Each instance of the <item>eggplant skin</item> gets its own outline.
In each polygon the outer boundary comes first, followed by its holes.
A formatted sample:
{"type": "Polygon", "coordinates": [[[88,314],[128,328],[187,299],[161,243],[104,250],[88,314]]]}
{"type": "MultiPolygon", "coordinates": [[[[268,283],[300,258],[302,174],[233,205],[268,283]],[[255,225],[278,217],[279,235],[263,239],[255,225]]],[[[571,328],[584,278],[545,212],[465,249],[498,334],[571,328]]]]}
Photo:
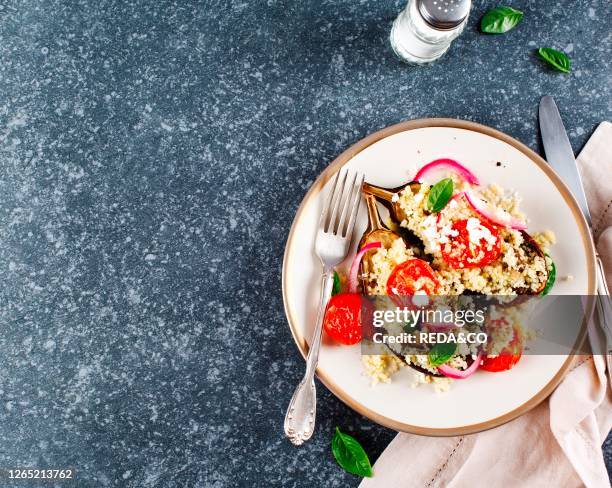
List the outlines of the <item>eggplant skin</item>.
{"type": "MultiPolygon", "coordinates": [[[[385,229],[376,229],[364,234],[360,242],[359,247],[360,249],[368,243],[376,242],[380,242],[382,247],[386,249],[390,248],[395,240],[402,237],[389,230],[385,229]]],[[[370,252],[366,252],[359,266],[360,281],[364,294],[368,294],[368,291],[372,285],[371,281],[363,277],[368,276],[373,267],[371,263],[371,259],[370,252]]]]}
{"type": "MultiPolygon", "coordinates": [[[[539,245],[531,235],[522,229],[521,233],[524,241],[523,244],[524,249],[534,257],[532,258],[540,258],[545,260],[545,254],[539,245]]],[[[550,272],[546,266],[546,272],[542,280],[538,289],[534,291],[529,289],[523,288],[514,289],[517,295],[539,295],[544,289],[548,280],[550,272]]]]}

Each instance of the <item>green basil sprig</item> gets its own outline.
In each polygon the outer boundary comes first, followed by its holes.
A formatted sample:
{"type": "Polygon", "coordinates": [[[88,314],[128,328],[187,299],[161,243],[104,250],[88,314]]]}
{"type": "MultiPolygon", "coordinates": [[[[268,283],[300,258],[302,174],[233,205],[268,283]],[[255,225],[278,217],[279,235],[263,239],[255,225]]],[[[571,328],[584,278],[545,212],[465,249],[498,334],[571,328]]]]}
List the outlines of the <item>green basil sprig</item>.
{"type": "Polygon", "coordinates": [[[522,12],[511,7],[502,6],[492,9],[485,14],[481,21],[481,28],[482,32],[492,34],[503,34],[514,28],[522,19],[524,14],[522,12]]]}
{"type": "Polygon", "coordinates": [[[438,366],[443,364],[451,358],[455,352],[456,348],[456,343],[438,343],[433,346],[429,351],[428,355],[429,357],[429,361],[432,366],[438,366]]]}
{"type": "Polygon", "coordinates": [[[538,51],[539,56],[543,59],[549,64],[559,71],[566,73],[569,73],[571,68],[571,62],[569,57],[564,53],[551,48],[543,47],[545,48],[539,48],[538,51]]]}
{"type": "Polygon", "coordinates": [[[554,262],[547,253],[546,255],[550,260],[549,273],[547,281],[545,286],[541,294],[543,296],[548,294],[552,288],[556,280],[556,267],[554,262]]]}
{"type": "Polygon", "coordinates": [[[373,477],[372,468],[368,457],[364,450],[358,441],[350,435],[342,433],[337,426],[335,433],[331,443],[332,452],[339,465],[348,472],[363,477],[373,477]]]}
{"type": "Polygon", "coordinates": [[[454,190],[453,180],[450,178],[445,178],[434,185],[430,190],[427,202],[427,209],[431,212],[438,212],[443,209],[451,198],[454,190]]]}
{"type": "Polygon", "coordinates": [[[337,272],[335,271],[334,270],[333,277],[333,285],[331,295],[333,296],[340,293],[341,291],[341,281],[339,276],[337,272]]]}

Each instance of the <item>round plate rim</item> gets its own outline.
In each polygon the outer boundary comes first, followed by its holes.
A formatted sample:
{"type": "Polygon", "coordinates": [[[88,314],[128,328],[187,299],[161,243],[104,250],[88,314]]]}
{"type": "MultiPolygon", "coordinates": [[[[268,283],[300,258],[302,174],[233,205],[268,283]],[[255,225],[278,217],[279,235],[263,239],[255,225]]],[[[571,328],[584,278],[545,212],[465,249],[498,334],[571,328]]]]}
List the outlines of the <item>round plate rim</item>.
{"type": "MultiPolygon", "coordinates": [[[[376,142],[397,133],[424,128],[441,127],[463,129],[481,133],[507,143],[524,154],[550,178],[570,208],[579,227],[587,258],[588,286],[588,295],[594,295],[596,287],[595,250],[588,225],[576,201],[568,188],[544,159],[528,147],[512,137],[498,130],[485,125],[470,121],[448,118],[424,118],[404,121],[381,129],[356,142],[335,158],[316,179],[302,200],[294,218],[286,243],[282,269],[282,291],[284,308],[293,339],[305,360],[308,352],[308,346],[304,337],[298,332],[288,304],[287,275],[287,268],[296,226],[304,210],[312,198],[316,196],[330,178],[357,154],[376,142]]],[[[475,433],[493,428],[515,419],[534,408],[548,397],[560,382],[566,373],[574,356],[570,355],[552,379],[535,395],[511,411],[483,422],[451,428],[431,428],[408,424],[383,416],[355,401],[337,384],[317,367],[316,373],[318,378],[335,396],[352,409],[379,424],[397,431],[429,436],[455,436],[475,433]]],[[[586,335],[586,323],[584,323],[578,343],[582,343],[586,335]]],[[[590,302],[589,309],[594,305],[590,302]]]]}

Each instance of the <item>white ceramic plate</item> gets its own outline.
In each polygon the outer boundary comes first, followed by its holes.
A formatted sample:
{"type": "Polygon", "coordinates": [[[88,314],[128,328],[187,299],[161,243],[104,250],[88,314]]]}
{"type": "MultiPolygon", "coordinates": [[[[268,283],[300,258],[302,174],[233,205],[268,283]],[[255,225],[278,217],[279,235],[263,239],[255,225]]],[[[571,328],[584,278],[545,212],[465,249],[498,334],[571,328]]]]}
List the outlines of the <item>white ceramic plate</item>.
{"type": "MultiPolygon", "coordinates": [[[[495,182],[507,189],[516,190],[522,198],[521,210],[529,217],[529,231],[552,230],[558,239],[551,252],[557,267],[557,276],[574,276],[572,281],[556,281],[554,294],[593,294],[595,285],[593,250],[585,222],[568,190],[543,160],[524,145],[500,132],[474,123],[449,119],[425,119],[406,122],[384,129],[362,140],[343,153],[324,171],[305,197],[294,220],[287,244],[283,268],[283,291],[285,308],[292,334],[304,356],[314,327],[319,291],[321,264],[314,252],[315,230],[331,177],[343,166],[362,171],[369,183],[390,188],[407,183],[420,167],[436,158],[449,157],[465,163],[485,184],[495,182]]],[[[479,372],[464,381],[454,381],[450,392],[436,393],[429,384],[411,388],[411,369],[405,368],[394,376],[391,383],[372,386],[362,370],[359,346],[338,346],[325,339],[321,348],[317,375],[333,393],[354,409],[378,423],[398,430],[428,435],[457,435],[491,428],[519,416],[547,397],[562,378],[570,359],[566,356],[524,356],[516,367],[507,372],[495,374],[479,372]]],[[[357,243],[367,224],[365,205],[361,206],[352,250],[347,261],[354,256],[357,243]]]]}

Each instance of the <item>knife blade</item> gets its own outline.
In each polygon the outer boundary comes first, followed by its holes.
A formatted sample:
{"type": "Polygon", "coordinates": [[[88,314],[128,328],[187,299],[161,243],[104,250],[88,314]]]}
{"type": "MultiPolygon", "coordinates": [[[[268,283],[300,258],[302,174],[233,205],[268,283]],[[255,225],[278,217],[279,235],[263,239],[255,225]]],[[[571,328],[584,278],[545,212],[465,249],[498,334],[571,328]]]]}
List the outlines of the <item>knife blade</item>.
{"type": "MultiPolygon", "coordinates": [[[[552,96],[543,96],[539,105],[539,117],[540,127],[544,148],[548,162],[569,188],[576,200],[592,232],[592,221],[580,175],[572,149],[558,109],[552,96]]],[[[596,254],[596,266],[597,286],[596,309],[598,324],[604,336],[603,345],[600,345],[600,340],[595,333],[588,333],[593,352],[604,356],[606,363],[610,389],[612,389],[612,305],[603,267],[600,257],[596,254]]]]}
{"type": "Polygon", "coordinates": [[[592,221],[581,179],[571,146],[557,106],[553,98],[549,96],[543,96],[539,105],[539,117],[540,127],[544,148],[548,162],[569,188],[574,196],[590,227],[592,227],[592,221]]]}

